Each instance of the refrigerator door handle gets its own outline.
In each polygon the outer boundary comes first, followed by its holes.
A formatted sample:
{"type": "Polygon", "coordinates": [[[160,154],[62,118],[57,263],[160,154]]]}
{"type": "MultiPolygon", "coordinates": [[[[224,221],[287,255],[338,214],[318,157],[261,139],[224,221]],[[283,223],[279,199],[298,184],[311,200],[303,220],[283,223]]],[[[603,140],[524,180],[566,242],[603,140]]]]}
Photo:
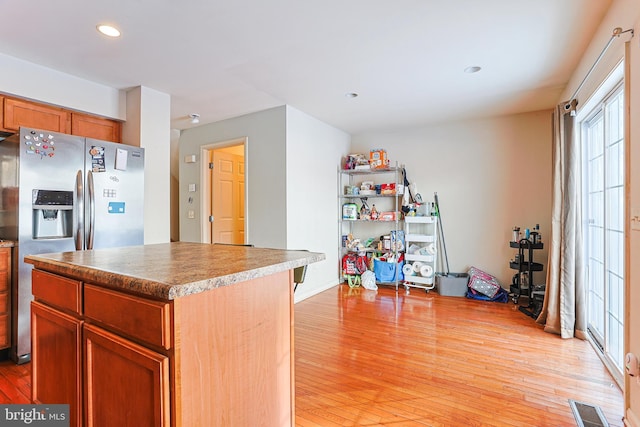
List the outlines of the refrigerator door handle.
{"type": "Polygon", "coordinates": [[[87,174],[88,199],[89,207],[89,228],[87,238],[86,249],[88,250],[93,249],[94,238],[95,222],[95,201],[94,186],[93,175],[92,171],[88,171],[87,174]]]}
{"type": "Polygon", "coordinates": [[[75,190],[74,194],[75,220],[76,227],[73,232],[74,242],[76,250],[83,250],[84,232],[84,205],[83,182],[82,171],[78,170],[76,177],[75,190]]]}

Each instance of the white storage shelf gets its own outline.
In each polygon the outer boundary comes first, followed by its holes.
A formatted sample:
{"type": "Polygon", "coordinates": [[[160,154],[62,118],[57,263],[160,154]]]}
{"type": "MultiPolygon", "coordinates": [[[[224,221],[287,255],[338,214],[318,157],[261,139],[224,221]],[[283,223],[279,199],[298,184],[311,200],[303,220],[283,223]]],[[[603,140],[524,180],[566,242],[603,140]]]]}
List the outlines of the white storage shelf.
{"type": "MultiPolygon", "coordinates": [[[[397,166],[384,169],[350,170],[338,170],[338,196],[340,247],[340,254],[345,254],[352,251],[342,246],[342,237],[350,234],[363,241],[369,238],[388,234],[395,231],[402,231],[400,210],[402,197],[405,190],[402,181],[402,168],[397,166]],[[361,206],[365,201],[371,209],[374,205],[380,216],[391,211],[395,214],[393,219],[357,219],[345,216],[343,211],[344,203],[355,203],[361,206]],[[360,187],[361,183],[369,180],[375,185],[394,184],[395,190],[381,189],[381,194],[373,190],[365,190],[364,194],[360,193],[363,188],[359,188],[359,194],[348,194],[346,187],[360,187]]],[[[393,282],[378,282],[379,284],[394,285],[397,291],[400,282],[397,276],[393,282]]],[[[396,257],[398,253],[397,247],[393,247],[389,251],[396,257]]],[[[375,248],[367,248],[364,252],[377,253],[375,248]]],[[[339,270],[342,278],[342,262],[340,262],[339,270]]]]}
{"type": "Polygon", "coordinates": [[[428,291],[435,288],[435,271],[437,255],[436,253],[437,233],[436,225],[438,218],[433,216],[409,216],[404,218],[405,228],[405,240],[406,244],[405,263],[413,267],[417,263],[421,266],[428,266],[429,274],[425,277],[415,270],[410,274],[405,274],[404,281],[404,285],[407,290],[411,287],[424,289],[428,291]]]}

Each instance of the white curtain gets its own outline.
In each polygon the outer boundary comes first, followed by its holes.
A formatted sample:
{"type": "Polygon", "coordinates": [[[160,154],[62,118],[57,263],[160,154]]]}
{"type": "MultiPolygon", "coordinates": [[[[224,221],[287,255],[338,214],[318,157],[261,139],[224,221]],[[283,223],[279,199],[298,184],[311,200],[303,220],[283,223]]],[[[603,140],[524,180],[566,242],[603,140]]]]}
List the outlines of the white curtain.
{"type": "Polygon", "coordinates": [[[558,334],[563,338],[576,337],[586,339],[586,292],[584,254],[582,238],[581,203],[581,152],[578,142],[574,136],[574,117],[565,112],[565,103],[557,106],[553,118],[554,124],[553,147],[553,171],[551,239],[548,243],[549,247],[549,254],[545,297],[542,311],[537,319],[538,323],[543,324],[545,331],[558,334]]]}

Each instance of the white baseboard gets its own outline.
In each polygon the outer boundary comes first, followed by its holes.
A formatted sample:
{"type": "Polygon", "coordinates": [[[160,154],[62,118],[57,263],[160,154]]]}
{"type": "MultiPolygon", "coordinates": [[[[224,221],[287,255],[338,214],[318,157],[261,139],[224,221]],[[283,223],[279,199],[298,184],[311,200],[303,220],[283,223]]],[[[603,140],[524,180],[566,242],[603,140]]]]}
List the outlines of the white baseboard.
{"type": "Polygon", "coordinates": [[[310,288],[312,287],[305,287],[304,284],[300,284],[294,295],[294,304],[304,300],[322,292],[332,288],[340,283],[338,280],[334,282],[330,282],[326,284],[316,287],[310,288]]]}
{"type": "Polygon", "coordinates": [[[628,408],[625,415],[624,424],[627,427],[640,427],[640,418],[630,409],[632,408],[628,408]]]}

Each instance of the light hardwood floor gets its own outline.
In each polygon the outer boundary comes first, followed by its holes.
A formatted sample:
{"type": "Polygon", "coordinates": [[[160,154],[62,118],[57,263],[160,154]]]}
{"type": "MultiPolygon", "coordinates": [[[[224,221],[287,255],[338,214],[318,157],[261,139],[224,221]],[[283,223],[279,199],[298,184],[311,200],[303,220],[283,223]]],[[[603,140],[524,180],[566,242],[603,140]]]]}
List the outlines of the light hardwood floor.
{"type": "MultiPolygon", "coordinates": [[[[577,426],[568,404],[568,398],[600,406],[612,427],[622,427],[623,397],[588,342],[576,339],[564,340],[545,332],[511,303],[503,304],[440,296],[436,293],[412,290],[410,294],[383,286],[376,292],[340,285],[295,305],[296,425],[300,427],[365,426],[466,426],[577,426]]],[[[10,362],[0,362],[0,403],[29,403],[31,382],[29,364],[17,366],[10,362]]]]}
{"type": "Polygon", "coordinates": [[[576,339],[565,340],[545,332],[512,303],[486,302],[457,297],[444,297],[432,292],[414,289],[407,296],[402,288],[397,294],[393,288],[381,287],[377,292],[340,285],[295,305],[296,361],[296,426],[323,426],[577,426],[567,400],[571,399],[600,406],[611,426],[622,426],[623,396],[588,342],[576,339]]]}

